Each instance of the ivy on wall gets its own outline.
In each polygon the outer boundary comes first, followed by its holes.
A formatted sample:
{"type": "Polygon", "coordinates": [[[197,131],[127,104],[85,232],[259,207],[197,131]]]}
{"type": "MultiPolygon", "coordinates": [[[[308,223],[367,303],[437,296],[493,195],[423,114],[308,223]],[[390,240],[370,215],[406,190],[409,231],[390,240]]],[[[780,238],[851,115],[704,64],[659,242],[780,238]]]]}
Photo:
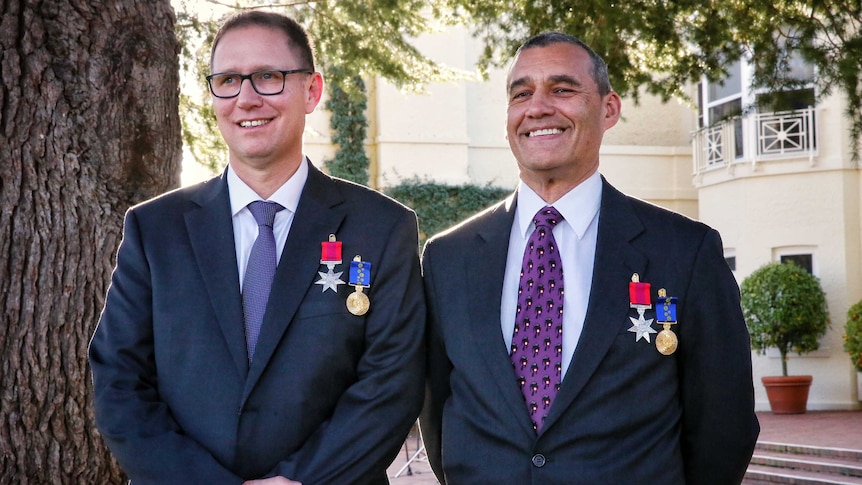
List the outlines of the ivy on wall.
{"type": "Polygon", "coordinates": [[[364,144],[366,136],[367,122],[365,114],[367,99],[365,85],[361,77],[354,75],[347,75],[342,68],[334,67],[326,71],[329,77],[329,96],[325,104],[326,109],[331,113],[330,122],[331,138],[337,149],[333,159],[325,161],[325,166],[331,175],[365,185],[369,184],[369,160],[365,152],[364,144]]]}
{"type": "Polygon", "coordinates": [[[429,237],[450,227],[497,202],[509,195],[513,190],[504,188],[468,184],[457,186],[447,185],[414,179],[405,180],[401,184],[389,188],[384,191],[389,196],[414,209],[418,215],[421,245],[429,237]]]}

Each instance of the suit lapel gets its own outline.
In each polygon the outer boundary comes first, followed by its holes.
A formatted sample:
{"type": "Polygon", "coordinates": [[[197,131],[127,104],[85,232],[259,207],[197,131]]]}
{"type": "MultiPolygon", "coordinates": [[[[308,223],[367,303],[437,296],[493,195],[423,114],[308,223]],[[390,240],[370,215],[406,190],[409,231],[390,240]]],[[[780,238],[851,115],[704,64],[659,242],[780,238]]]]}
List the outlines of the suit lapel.
{"type": "Polygon", "coordinates": [[[336,234],[345,216],[345,209],[337,207],[345,201],[333,181],[308,162],[304,162],[309,164],[309,172],[276,272],[269,301],[248,378],[243,399],[247,397],[262,374],[295,314],[310,286],[314,284],[320,264],[321,241],[327,241],[330,234],[336,234]]]}
{"type": "Polygon", "coordinates": [[[513,195],[486,216],[483,226],[476,232],[477,243],[474,254],[476,264],[472,266],[464,265],[467,269],[465,280],[473,295],[469,298],[472,303],[469,310],[471,334],[474,340],[473,346],[481,356],[491,374],[491,382],[498,386],[504,400],[525,433],[533,434],[532,426],[521,394],[517,386],[508,352],[501,331],[500,310],[502,294],[502,288],[507,258],[509,237],[514,219],[517,194],[513,195]]]}
{"type": "Polygon", "coordinates": [[[628,294],[628,284],[634,272],[644,273],[649,259],[630,242],[644,230],[644,226],[633,210],[626,197],[607,183],[603,177],[603,189],[599,220],[594,268],[588,308],[582,333],[569,368],[543,428],[548,429],[571,404],[594,373],[613,342],[622,324],[628,322],[629,306],[617,298],[609,298],[610,295],[628,294]]]}
{"type": "Polygon", "coordinates": [[[195,193],[191,195],[192,208],[185,213],[186,225],[194,254],[219,325],[224,335],[227,345],[240,377],[244,379],[248,371],[248,362],[243,323],[243,316],[230,205],[226,177],[223,175],[208,181],[195,193]]]}

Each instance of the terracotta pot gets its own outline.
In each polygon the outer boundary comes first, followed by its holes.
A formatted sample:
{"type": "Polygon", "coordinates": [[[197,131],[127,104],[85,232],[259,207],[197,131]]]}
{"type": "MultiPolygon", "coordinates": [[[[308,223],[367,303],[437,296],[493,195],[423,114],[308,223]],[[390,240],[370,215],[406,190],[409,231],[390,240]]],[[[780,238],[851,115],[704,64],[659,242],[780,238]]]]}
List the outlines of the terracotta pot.
{"type": "Polygon", "coordinates": [[[803,376],[778,376],[762,377],[762,382],[765,388],[770,405],[773,414],[801,414],[806,412],[808,395],[813,376],[807,375],[803,376]]]}

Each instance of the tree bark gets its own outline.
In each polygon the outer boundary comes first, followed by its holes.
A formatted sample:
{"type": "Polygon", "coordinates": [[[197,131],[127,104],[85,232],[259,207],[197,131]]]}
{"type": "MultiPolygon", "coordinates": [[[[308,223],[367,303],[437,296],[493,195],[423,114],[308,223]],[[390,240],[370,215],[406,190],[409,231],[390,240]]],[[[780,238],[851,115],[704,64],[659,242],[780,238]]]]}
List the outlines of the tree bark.
{"type": "Polygon", "coordinates": [[[0,298],[0,483],[29,484],[121,483],[123,474],[104,446],[93,423],[91,380],[87,363],[87,345],[99,317],[119,241],[124,211],[131,205],[178,185],[182,147],[178,111],[178,46],[174,33],[174,18],[169,0],[63,0],[8,0],[0,3],[0,298]]]}

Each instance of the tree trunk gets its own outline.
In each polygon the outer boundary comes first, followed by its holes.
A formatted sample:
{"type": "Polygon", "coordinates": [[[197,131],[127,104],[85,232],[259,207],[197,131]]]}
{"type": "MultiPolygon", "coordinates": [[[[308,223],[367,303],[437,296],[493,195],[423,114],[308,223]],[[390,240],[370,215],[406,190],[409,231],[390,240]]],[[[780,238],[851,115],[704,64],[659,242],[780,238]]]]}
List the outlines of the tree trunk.
{"type": "Polygon", "coordinates": [[[0,484],[120,484],[123,474],[110,456],[93,424],[92,388],[87,361],[87,346],[101,309],[120,237],[123,213],[131,205],[178,185],[181,151],[178,109],[178,46],[174,33],[174,19],[169,0],[44,0],[8,0],[0,3],[0,484]]]}

